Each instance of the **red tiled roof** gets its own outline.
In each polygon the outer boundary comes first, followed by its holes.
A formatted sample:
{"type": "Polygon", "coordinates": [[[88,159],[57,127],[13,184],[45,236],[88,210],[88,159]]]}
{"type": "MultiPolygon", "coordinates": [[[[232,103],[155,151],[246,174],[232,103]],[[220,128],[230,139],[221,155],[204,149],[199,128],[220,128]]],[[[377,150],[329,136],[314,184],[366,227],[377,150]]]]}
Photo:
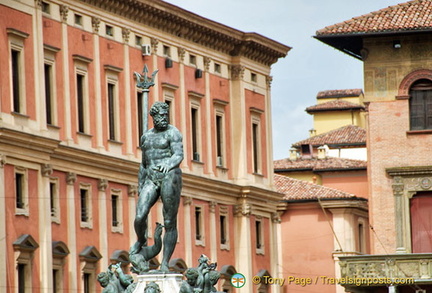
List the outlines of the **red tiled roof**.
{"type": "Polygon", "coordinates": [[[338,99],[339,100],[335,100],[319,104],[312,106],[306,108],[306,112],[310,114],[313,113],[317,112],[330,111],[334,111],[355,110],[361,110],[365,109],[365,107],[361,105],[338,99]]]}
{"type": "Polygon", "coordinates": [[[367,165],[367,161],[332,157],[328,157],[323,159],[313,158],[299,158],[296,160],[291,160],[288,158],[283,159],[274,161],[274,172],[284,172],[304,170],[309,170],[318,172],[321,171],[344,170],[346,171],[353,170],[366,169],[367,165]]]}
{"type": "Polygon", "coordinates": [[[432,19],[431,15],[432,11],[432,0],[415,0],[396,5],[373,12],[333,25],[324,28],[316,32],[316,36],[368,33],[388,33],[408,31],[413,31],[432,30],[432,19]]]}
{"type": "Polygon", "coordinates": [[[309,138],[295,143],[291,146],[295,147],[299,147],[305,144],[310,144],[314,146],[331,145],[348,145],[357,144],[366,145],[366,130],[358,126],[352,125],[347,125],[340,128],[318,135],[309,138]]]}
{"type": "Polygon", "coordinates": [[[318,92],[317,97],[317,99],[331,98],[350,97],[356,97],[360,96],[363,92],[362,93],[362,89],[346,89],[344,90],[330,90],[322,91],[318,92]]]}
{"type": "Polygon", "coordinates": [[[353,194],[352,194],[335,189],[316,184],[306,181],[296,179],[276,174],[274,176],[274,181],[277,191],[278,191],[284,194],[284,200],[291,200],[314,199],[329,199],[352,198],[358,198],[353,194]]]}

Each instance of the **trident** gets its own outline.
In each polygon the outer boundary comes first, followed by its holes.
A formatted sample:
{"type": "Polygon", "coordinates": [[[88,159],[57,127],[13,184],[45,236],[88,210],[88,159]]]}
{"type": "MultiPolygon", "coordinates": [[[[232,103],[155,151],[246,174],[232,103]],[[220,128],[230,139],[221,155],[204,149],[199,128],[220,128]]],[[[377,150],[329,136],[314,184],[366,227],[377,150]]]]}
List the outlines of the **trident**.
{"type": "Polygon", "coordinates": [[[157,73],[158,73],[158,69],[154,71],[151,76],[151,80],[150,81],[147,75],[148,71],[147,65],[144,65],[143,71],[142,75],[136,72],[134,72],[135,77],[136,75],[137,83],[136,87],[143,89],[143,94],[142,99],[143,99],[141,112],[142,110],[142,116],[143,134],[148,128],[148,117],[147,113],[148,107],[148,98],[149,88],[155,85],[154,81],[157,73]]]}

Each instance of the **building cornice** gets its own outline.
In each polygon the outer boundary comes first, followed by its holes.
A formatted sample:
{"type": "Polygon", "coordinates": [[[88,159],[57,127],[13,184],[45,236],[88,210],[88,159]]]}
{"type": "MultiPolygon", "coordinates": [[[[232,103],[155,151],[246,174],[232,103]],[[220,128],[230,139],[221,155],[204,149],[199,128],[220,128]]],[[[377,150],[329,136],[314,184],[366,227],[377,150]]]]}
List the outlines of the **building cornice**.
{"type": "Polygon", "coordinates": [[[170,34],[182,39],[234,56],[243,56],[268,66],[276,62],[278,59],[286,56],[291,47],[285,45],[255,33],[246,33],[205,18],[163,1],[147,0],[83,0],[81,1],[108,12],[140,23],[144,25],[170,34]]]}

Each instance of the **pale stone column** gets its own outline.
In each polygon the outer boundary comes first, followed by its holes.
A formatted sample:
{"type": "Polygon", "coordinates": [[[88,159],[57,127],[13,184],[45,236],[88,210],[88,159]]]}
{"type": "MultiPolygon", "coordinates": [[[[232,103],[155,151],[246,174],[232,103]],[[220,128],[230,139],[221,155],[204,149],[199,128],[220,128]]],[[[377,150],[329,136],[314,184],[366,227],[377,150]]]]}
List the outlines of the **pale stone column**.
{"type": "Polygon", "coordinates": [[[129,185],[128,188],[128,196],[129,218],[128,216],[129,222],[129,232],[130,246],[131,246],[136,242],[137,238],[134,227],[134,223],[136,212],[136,203],[137,189],[137,185],[129,185]]]}
{"type": "Polygon", "coordinates": [[[194,261],[193,263],[191,249],[193,247],[192,244],[191,217],[191,210],[192,198],[184,195],[183,199],[184,223],[184,233],[185,249],[184,253],[185,257],[185,261],[188,266],[189,267],[193,267],[194,261]]]}
{"type": "MultiPolygon", "coordinates": [[[[397,176],[393,178],[393,182],[392,187],[395,198],[395,215],[406,215],[403,210],[404,206],[403,202],[404,184],[401,176],[397,176]]],[[[404,216],[395,216],[396,232],[396,253],[407,253],[407,245],[405,242],[406,237],[405,236],[406,231],[405,230],[404,216]]]]}
{"type": "Polygon", "coordinates": [[[99,233],[100,247],[99,247],[101,255],[105,256],[100,260],[100,265],[101,271],[108,267],[109,254],[108,247],[108,230],[110,226],[108,222],[107,215],[107,199],[106,190],[109,182],[105,179],[99,179],[98,186],[99,222],[99,228],[100,226],[99,233]]]}
{"type": "Polygon", "coordinates": [[[7,258],[8,252],[6,238],[6,216],[5,193],[5,186],[4,171],[4,167],[6,163],[6,156],[0,153],[0,187],[1,185],[0,192],[0,251],[3,253],[0,253],[0,293],[6,293],[8,288],[6,287],[7,281],[7,258]]]}
{"type": "MultiPolygon", "coordinates": [[[[130,86],[132,73],[130,71],[130,65],[129,60],[130,56],[129,47],[130,29],[126,28],[122,28],[123,43],[124,55],[124,89],[125,107],[124,112],[125,118],[126,127],[125,125],[126,143],[126,153],[130,159],[134,157],[133,149],[137,146],[132,145],[132,133],[131,108],[132,110],[131,90],[130,86]]],[[[136,97],[135,93],[133,96],[136,97]]]]}
{"type": "Polygon", "coordinates": [[[69,145],[73,143],[72,135],[71,122],[71,108],[70,85],[70,77],[69,58],[69,54],[68,33],[68,29],[67,20],[69,9],[69,7],[65,5],[60,5],[60,12],[62,19],[62,48],[63,74],[63,79],[64,83],[63,87],[64,103],[64,122],[66,135],[66,139],[69,145]]]}
{"type": "Polygon", "coordinates": [[[68,257],[70,261],[68,261],[68,265],[69,277],[69,290],[72,292],[77,292],[78,288],[78,271],[77,260],[78,258],[76,244],[76,226],[75,219],[76,221],[75,204],[75,184],[77,177],[75,173],[68,173],[66,178],[67,184],[67,195],[66,193],[67,201],[67,228],[68,242],[68,246],[70,253],[68,257]]]}
{"type": "MultiPolygon", "coordinates": [[[[205,124],[204,129],[211,129],[212,118],[214,121],[215,117],[211,111],[212,105],[211,101],[210,84],[210,75],[209,71],[211,60],[212,59],[208,57],[204,57],[204,65],[205,71],[204,75],[205,79],[205,97],[204,101],[206,126],[205,124]]],[[[206,131],[205,143],[207,155],[206,163],[205,167],[210,176],[214,175],[213,169],[216,159],[213,155],[212,150],[213,150],[212,135],[215,134],[211,131],[206,131]]]]}
{"type": "MultiPolygon", "coordinates": [[[[284,278],[287,276],[283,276],[283,270],[282,245],[281,218],[279,212],[274,212],[271,216],[270,242],[270,259],[272,260],[272,264],[271,271],[272,275],[278,278],[284,278]]],[[[273,289],[275,293],[278,292],[282,292],[282,287],[276,285],[273,289]]]]}
{"type": "Polygon", "coordinates": [[[242,185],[247,183],[247,152],[245,151],[248,147],[246,144],[246,134],[248,129],[250,129],[247,124],[246,126],[245,97],[243,82],[245,67],[241,65],[238,64],[230,66],[231,76],[231,113],[232,145],[226,147],[232,150],[232,157],[233,175],[236,181],[236,183],[242,185]]]}
{"type": "Polygon", "coordinates": [[[102,112],[103,112],[102,107],[101,86],[107,86],[105,82],[101,83],[101,75],[100,68],[101,68],[99,55],[100,55],[99,29],[100,25],[100,18],[96,17],[92,17],[92,21],[94,50],[94,68],[95,68],[94,72],[95,102],[96,127],[95,131],[96,137],[96,144],[99,149],[104,149],[103,141],[103,137],[102,112]]]}
{"type": "Polygon", "coordinates": [[[184,59],[187,51],[183,48],[178,48],[179,62],[179,76],[180,82],[179,86],[180,100],[180,105],[184,105],[180,110],[181,121],[181,125],[180,130],[183,135],[184,159],[182,162],[182,167],[189,170],[189,160],[190,162],[189,154],[187,151],[189,143],[188,139],[186,139],[186,134],[188,133],[187,124],[187,119],[190,109],[188,101],[188,97],[186,96],[185,89],[185,84],[184,59]]]}
{"type": "Polygon", "coordinates": [[[210,203],[210,210],[209,208],[210,213],[209,217],[210,231],[210,258],[212,262],[217,262],[217,254],[219,243],[216,236],[217,235],[216,214],[216,209],[217,203],[213,201],[211,202],[210,203]]]}
{"type": "Polygon", "coordinates": [[[39,172],[38,181],[40,187],[38,191],[39,215],[39,233],[40,237],[39,242],[39,250],[41,261],[40,273],[41,287],[41,292],[52,292],[52,286],[53,282],[52,277],[52,241],[51,218],[50,195],[50,177],[53,171],[52,166],[48,164],[41,165],[41,172],[39,172]]]}
{"type": "Polygon", "coordinates": [[[39,126],[39,130],[46,131],[47,127],[45,111],[46,106],[44,86],[45,82],[44,77],[44,64],[43,31],[42,11],[41,10],[42,1],[35,0],[35,17],[33,17],[33,35],[35,36],[34,47],[33,54],[34,52],[34,60],[35,64],[34,69],[34,76],[35,80],[34,84],[36,101],[35,100],[36,114],[36,120],[39,126]]]}
{"type": "Polygon", "coordinates": [[[274,179],[273,178],[274,171],[273,160],[273,141],[272,136],[273,138],[272,131],[272,115],[271,94],[271,90],[272,76],[266,76],[266,82],[267,86],[266,95],[266,108],[265,113],[266,127],[267,135],[266,139],[267,151],[267,170],[269,185],[273,188],[274,179]]]}
{"type": "MultiPolygon", "coordinates": [[[[252,265],[253,253],[252,249],[250,217],[251,211],[251,207],[248,203],[244,202],[236,206],[235,207],[235,229],[234,233],[236,236],[235,246],[236,264],[235,266],[238,272],[242,274],[246,277],[246,280],[252,280],[252,265]]],[[[247,281],[243,288],[242,286],[242,291],[247,292],[253,292],[253,285],[251,281],[247,281]]]]}

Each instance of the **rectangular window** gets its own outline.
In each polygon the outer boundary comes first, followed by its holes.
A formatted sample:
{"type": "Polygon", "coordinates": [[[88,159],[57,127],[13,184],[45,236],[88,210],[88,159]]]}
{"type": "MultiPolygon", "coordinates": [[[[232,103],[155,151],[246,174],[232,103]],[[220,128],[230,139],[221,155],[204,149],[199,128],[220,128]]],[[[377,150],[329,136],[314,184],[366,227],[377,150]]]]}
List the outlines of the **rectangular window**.
{"type": "Polygon", "coordinates": [[[76,25],[82,25],[82,16],[78,14],[75,14],[74,17],[74,21],[76,25]]]}
{"type": "Polygon", "coordinates": [[[163,53],[165,57],[170,57],[171,55],[171,48],[168,46],[164,45],[163,48],[163,53]]]}
{"type": "Polygon", "coordinates": [[[20,88],[21,80],[20,76],[21,76],[20,68],[21,60],[21,52],[16,50],[11,50],[11,55],[12,61],[11,59],[12,71],[12,78],[13,100],[13,111],[17,113],[21,113],[21,93],[20,88]]]}
{"type": "Polygon", "coordinates": [[[52,276],[53,274],[53,292],[55,293],[59,292],[59,283],[58,285],[59,281],[60,277],[59,278],[60,271],[55,269],[51,271],[53,272],[52,276]]]}
{"type": "Polygon", "coordinates": [[[106,31],[106,35],[109,36],[113,36],[114,32],[113,34],[113,27],[109,25],[106,25],[105,27],[106,31]]]}
{"type": "Polygon", "coordinates": [[[221,65],[217,63],[214,63],[214,69],[215,73],[221,73],[221,65]]]}
{"type": "Polygon", "coordinates": [[[135,43],[137,46],[141,46],[142,42],[142,37],[140,36],[135,36],[135,43]]]}
{"type": "Polygon", "coordinates": [[[359,223],[358,226],[358,243],[359,251],[360,253],[364,253],[366,252],[365,247],[365,233],[363,223],[359,223]]]}
{"type": "Polygon", "coordinates": [[[251,81],[253,82],[257,82],[257,74],[253,73],[251,73],[251,81]]]}
{"type": "Polygon", "coordinates": [[[41,7],[42,12],[49,14],[50,12],[50,4],[46,2],[42,1],[42,9],[41,7]]]}
{"type": "Polygon", "coordinates": [[[78,131],[82,133],[85,133],[85,115],[84,94],[84,79],[85,79],[84,75],[78,74],[76,75],[77,83],[77,96],[78,126],[78,131]]]}
{"type": "Polygon", "coordinates": [[[57,213],[57,208],[56,189],[56,185],[54,182],[50,182],[49,184],[50,194],[50,203],[51,217],[56,217],[57,213]]]}
{"type": "Polygon", "coordinates": [[[253,172],[255,173],[259,173],[259,129],[259,125],[255,123],[253,123],[252,126],[252,141],[253,161],[253,172]]]}
{"type": "Polygon", "coordinates": [[[52,65],[48,64],[44,64],[45,87],[45,92],[46,112],[46,118],[47,124],[51,125],[54,124],[53,114],[53,106],[52,93],[53,89],[52,78],[52,65]]]}
{"type": "Polygon", "coordinates": [[[196,56],[194,55],[190,55],[189,58],[189,63],[192,65],[196,65],[196,56]]]}
{"type": "Polygon", "coordinates": [[[141,137],[143,134],[143,113],[142,109],[143,105],[143,95],[141,92],[137,92],[137,110],[138,116],[137,114],[138,124],[138,142],[140,147],[141,141],[141,137]]]}
{"type": "Polygon", "coordinates": [[[115,127],[116,123],[115,94],[115,85],[110,83],[108,83],[108,111],[109,131],[109,139],[112,140],[116,140],[116,132],[115,127]]]}
{"type": "Polygon", "coordinates": [[[202,212],[201,207],[195,207],[195,224],[196,240],[198,241],[202,241],[202,212]]]}
{"type": "Polygon", "coordinates": [[[86,189],[80,189],[80,198],[81,222],[87,222],[89,221],[89,217],[88,196],[88,190],[86,189]]]}
{"type": "Polygon", "coordinates": [[[200,157],[198,141],[198,109],[192,107],[191,112],[191,121],[192,127],[191,131],[192,137],[192,144],[193,160],[196,161],[200,161],[200,157]]]}
{"type": "Polygon", "coordinates": [[[119,223],[118,208],[118,201],[119,197],[116,195],[112,195],[111,197],[112,215],[112,226],[114,227],[118,227],[119,223]]]}
{"type": "Polygon", "coordinates": [[[19,209],[23,209],[25,208],[24,195],[24,178],[24,174],[20,173],[15,173],[15,186],[16,204],[16,208],[19,209]]]}
{"type": "Polygon", "coordinates": [[[220,215],[220,242],[223,246],[224,245],[227,243],[227,224],[226,215],[220,215]]]}
{"type": "Polygon", "coordinates": [[[216,142],[217,162],[217,166],[223,166],[223,117],[219,115],[216,115],[216,142]]]}
{"type": "Polygon", "coordinates": [[[91,287],[91,283],[90,285],[91,279],[91,274],[87,273],[84,273],[83,277],[84,293],[90,293],[91,287]]]}
{"type": "Polygon", "coordinates": [[[262,249],[263,247],[262,238],[262,225],[261,221],[255,221],[255,225],[256,241],[256,249],[262,249]]]}
{"type": "Polygon", "coordinates": [[[170,100],[165,99],[165,102],[168,106],[168,119],[169,119],[168,123],[172,123],[170,122],[174,119],[172,119],[172,114],[171,109],[172,101],[170,100]]]}
{"type": "Polygon", "coordinates": [[[19,263],[17,267],[18,281],[18,293],[25,293],[26,291],[25,286],[26,288],[26,264],[19,263]]]}

